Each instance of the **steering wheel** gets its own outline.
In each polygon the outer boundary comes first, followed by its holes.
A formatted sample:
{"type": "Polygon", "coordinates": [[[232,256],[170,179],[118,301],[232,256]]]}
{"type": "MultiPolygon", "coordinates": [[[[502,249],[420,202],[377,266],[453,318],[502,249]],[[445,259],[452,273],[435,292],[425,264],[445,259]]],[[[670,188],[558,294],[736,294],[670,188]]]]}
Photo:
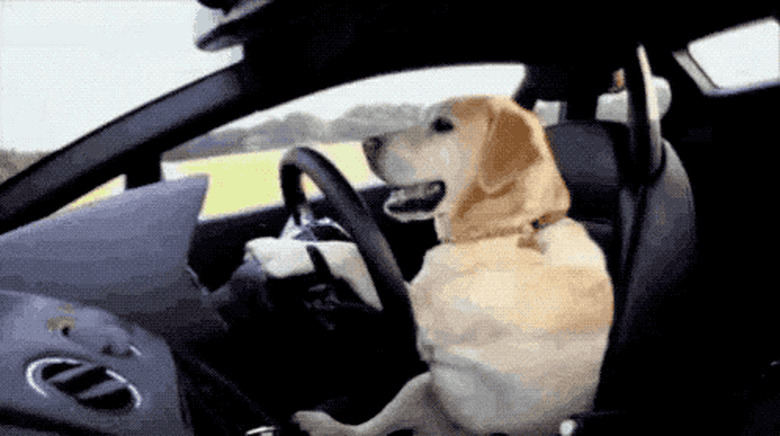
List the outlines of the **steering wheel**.
{"type": "Polygon", "coordinates": [[[372,279],[382,306],[387,329],[391,329],[395,350],[401,359],[409,358],[419,362],[416,346],[416,327],[411,306],[403,276],[387,241],[377,225],[364,201],[360,198],[339,170],[321,154],[309,148],[300,147],[289,150],[282,158],[280,164],[280,178],[282,194],[286,208],[297,225],[312,219],[313,215],[301,183],[301,174],[306,174],[318,187],[335,210],[336,220],[349,233],[363,258],[372,279]]]}

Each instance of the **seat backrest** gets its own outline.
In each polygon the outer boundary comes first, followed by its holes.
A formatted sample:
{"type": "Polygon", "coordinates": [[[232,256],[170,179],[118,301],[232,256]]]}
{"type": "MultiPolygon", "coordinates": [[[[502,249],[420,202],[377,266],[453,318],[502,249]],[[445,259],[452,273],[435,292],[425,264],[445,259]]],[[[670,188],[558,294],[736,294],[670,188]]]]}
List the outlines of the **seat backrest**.
{"type": "Polygon", "coordinates": [[[615,290],[615,318],[595,404],[596,410],[620,410],[645,412],[668,400],[664,396],[685,380],[694,380],[684,375],[695,368],[684,368],[684,344],[677,340],[682,314],[680,297],[686,294],[686,287],[696,258],[696,234],[694,205],[689,180],[676,153],[668,143],[663,143],[661,168],[655,175],[639,185],[630,182],[624,175],[630,165],[625,155],[628,147],[629,135],[627,126],[612,122],[590,121],[573,121],[551,126],[546,130],[558,164],[572,196],[571,217],[582,222],[606,254],[615,290]]]}
{"type": "Polygon", "coordinates": [[[610,122],[571,121],[551,126],[545,129],[559,169],[570,191],[572,203],[569,215],[585,225],[591,236],[600,246],[610,260],[614,257],[612,244],[616,235],[615,228],[615,206],[619,196],[620,180],[615,149],[629,140],[626,125],[610,122]]]}
{"type": "MultiPolygon", "coordinates": [[[[615,291],[614,319],[594,407],[595,411],[618,411],[645,415],[669,407],[697,394],[694,358],[682,328],[685,323],[689,280],[696,262],[696,219],[690,182],[679,158],[669,143],[661,139],[657,118],[653,120],[652,108],[643,112],[634,101],[628,124],[591,120],[566,121],[546,128],[560,170],[572,195],[571,216],[584,224],[594,239],[605,251],[615,291]]],[[[639,64],[634,71],[626,70],[626,81],[635,78],[634,89],[629,88],[629,93],[646,100],[644,82],[637,85],[636,76],[649,78],[649,72],[640,70],[639,64]]]]}

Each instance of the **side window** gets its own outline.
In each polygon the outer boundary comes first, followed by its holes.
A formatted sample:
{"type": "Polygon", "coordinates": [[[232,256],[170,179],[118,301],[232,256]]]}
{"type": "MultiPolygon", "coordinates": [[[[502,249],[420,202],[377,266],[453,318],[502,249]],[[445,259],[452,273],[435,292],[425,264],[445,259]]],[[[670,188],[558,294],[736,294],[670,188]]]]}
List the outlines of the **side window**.
{"type": "Polygon", "coordinates": [[[722,31],[691,42],[685,51],[674,53],[677,60],[688,72],[705,92],[736,91],[780,82],[780,25],[775,18],[767,18],[722,31]]]}
{"type": "MultiPolygon", "coordinates": [[[[223,132],[217,131],[183,145],[184,152],[175,149],[164,155],[162,166],[164,179],[169,180],[200,175],[207,175],[209,179],[209,188],[201,215],[207,217],[223,215],[281,202],[278,178],[278,164],[286,148],[262,149],[251,149],[255,139],[252,135],[239,135],[241,147],[226,147],[223,154],[218,154],[205,156],[192,153],[191,145],[201,143],[208,143],[221,148],[220,142],[211,142],[223,132]]],[[[356,186],[364,185],[377,182],[363,160],[359,142],[347,141],[335,143],[319,143],[312,141],[304,141],[292,145],[304,145],[318,150],[338,165],[346,178],[356,186]]],[[[305,186],[306,192],[312,192],[314,186],[308,182],[305,186]]]]}
{"type": "Polygon", "coordinates": [[[126,182],[126,176],[122,175],[101,185],[67,205],[55,213],[57,214],[65,212],[87,206],[97,201],[120,194],[125,190],[126,182]]]}
{"type": "MultiPolygon", "coordinates": [[[[311,147],[323,153],[340,169],[353,186],[359,187],[380,183],[370,170],[363,155],[361,143],[368,136],[404,128],[418,123],[425,107],[450,97],[471,94],[495,94],[512,96],[524,77],[524,67],[519,64],[501,64],[428,69],[382,76],[352,83],[314,94],[247,117],[192,140],[164,154],[162,165],[164,178],[172,179],[206,173],[210,177],[209,189],[202,213],[203,217],[223,215],[281,202],[278,178],[278,162],[285,151],[291,147],[303,145],[311,147]]],[[[312,192],[313,184],[304,187],[312,192]]]]}

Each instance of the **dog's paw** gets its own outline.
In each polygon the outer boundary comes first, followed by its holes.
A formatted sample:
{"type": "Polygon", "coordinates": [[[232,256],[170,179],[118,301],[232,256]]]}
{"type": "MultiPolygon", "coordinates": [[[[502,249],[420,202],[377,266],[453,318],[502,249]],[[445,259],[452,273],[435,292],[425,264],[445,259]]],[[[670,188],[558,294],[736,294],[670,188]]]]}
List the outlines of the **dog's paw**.
{"type": "Polygon", "coordinates": [[[327,413],[316,411],[302,411],[294,414],[292,418],[293,423],[297,424],[301,430],[306,432],[311,436],[345,436],[353,434],[349,430],[349,426],[341,423],[332,418],[327,413]]]}

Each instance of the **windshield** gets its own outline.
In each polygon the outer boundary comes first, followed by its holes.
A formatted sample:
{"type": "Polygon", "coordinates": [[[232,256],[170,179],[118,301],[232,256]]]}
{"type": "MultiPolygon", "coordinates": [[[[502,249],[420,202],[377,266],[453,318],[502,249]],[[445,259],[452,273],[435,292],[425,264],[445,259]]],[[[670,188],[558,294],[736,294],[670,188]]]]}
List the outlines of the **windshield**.
{"type": "Polygon", "coordinates": [[[0,180],[4,180],[33,162],[42,155],[71,142],[119,115],[169,91],[241,59],[241,49],[210,53],[198,50],[193,43],[193,29],[199,5],[194,1],[52,1],[32,1],[2,0],[0,4],[0,135],[0,180]]]}

